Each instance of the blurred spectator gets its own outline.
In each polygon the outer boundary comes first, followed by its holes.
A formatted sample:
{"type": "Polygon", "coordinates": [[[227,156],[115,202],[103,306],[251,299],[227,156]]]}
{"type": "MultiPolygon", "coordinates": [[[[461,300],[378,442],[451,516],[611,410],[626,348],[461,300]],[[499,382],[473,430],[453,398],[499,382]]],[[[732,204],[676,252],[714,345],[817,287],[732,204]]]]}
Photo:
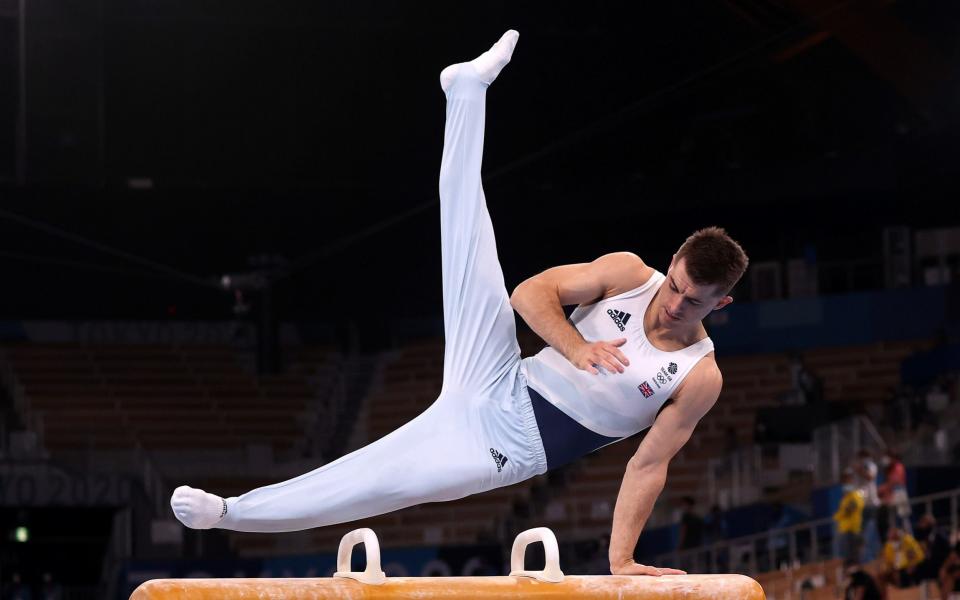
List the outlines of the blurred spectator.
{"type": "Polygon", "coordinates": [[[727,538],[727,524],[719,505],[714,504],[704,519],[703,526],[703,532],[704,544],[714,544],[727,538]]]}
{"type": "Polygon", "coordinates": [[[517,497],[513,502],[510,513],[505,520],[505,530],[506,534],[503,539],[506,541],[515,539],[519,533],[526,530],[531,527],[530,521],[531,517],[531,508],[529,503],[525,498],[517,497]]]}
{"type": "Polygon", "coordinates": [[[920,544],[924,552],[925,558],[918,568],[917,573],[919,580],[938,580],[939,573],[951,550],[949,542],[944,536],[937,531],[935,518],[929,514],[925,514],[918,520],[915,530],[915,537],[920,544]]]}
{"type": "Polygon", "coordinates": [[[940,413],[947,409],[950,402],[950,397],[948,392],[949,380],[948,375],[941,375],[926,393],[925,400],[925,408],[928,413],[935,414],[940,413]]]}
{"type": "Polygon", "coordinates": [[[848,582],[844,595],[844,600],[882,600],[882,593],[877,583],[871,575],[865,571],[859,562],[847,560],[844,564],[844,569],[848,582]]]}
{"type": "Polygon", "coordinates": [[[609,544],[609,534],[605,533],[591,543],[591,555],[586,562],[584,566],[584,574],[589,575],[610,575],[609,544]]]}
{"type": "Polygon", "coordinates": [[[878,523],[881,539],[886,539],[890,526],[895,525],[905,528],[908,532],[912,530],[909,518],[911,511],[906,488],[906,473],[905,468],[898,454],[892,449],[888,449],[881,460],[885,475],[884,483],[878,486],[878,494],[881,504],[878,513],[878,523]]]}
{"type": "Polygon", "coordinates": [[[790,368],[793,391],[782,398],[784,404],[820,405],[823,400],[823,381],[813,373],[807,366],[799,353],[792,353],[791,358],[790,368]]]}
{"type": "Polygon", "coordinates": [[[703,519],[695,513],[695,501],[693,497],[687,496],[682,499],[683,508],[680,519],[680,525],[678,543],[678,549],[687,549],[699,547],[703,544],[703,519]]]}
{"type": "Polygon", "coordinates": [[[888,427],[892,430],[896,432],[904,431],[910,429],[909,424],[910,416],[909,412],[912,401],[913,392],[911,387],[905,384],[898,384],[891,391],[887,398],[884,418],[888,427]]]}
{"type": "Polygon", "coordinates": [[[42,584],[40,592],[40,600],[63,600],[63,593],[62,586],[53,580],[52,574],[48,572],[44,572],[42,576],[42,584]]]}
{"type": "Polygon", "coordinates": [[[945,599],[949,598],[951,593],[960,591],[960,559],[960,540],[958,540],[953,549],[948,555],[939,572],[939,578],[941,594],[941,599],[945,599]]]}
{"type": "Polygon", "coordinates": [[[22,581],[19,572],[13,572],[11,576],[11,581],[7,588],[6,592],[3,596],[3,600],[32,600],[33,596],[29,585],[22,581]]]}
{"type": "Polygon", "coordinates": [[[923,549],[914,537],[898,527],[892,527],[883,552],[883,562],[884,566],[880,578],[882,584],[889,584],[898,587],[908,587],[921,583],[916,570],[924,559],[923,549]]]}
{"type": "Polygon", "coordinates": [[[505,515],[495,519],[491,538],[504,545],[508,552],[511,547],[513,541],[519,533],[531,527],[530,521],[531,515],[531,509],[529,504],[524,498],[516,497],[513,501],[510,512],[505,515]]]}
{"type": "Polygon", "coordinates": [[[735,557],[738,557],[736,564],[732,572],[739,573],[744,573],[757,571],[757,568],[751,560],[751,556],[755,556],[750,546],[738,545],[731,549],[735,557]]]}
{"type": "Polygon", "coordinates": [[[870,451],[866,449],[860,449],[853,464],[854,478],[854,483],[863,492],[864,504],[862,519],[862,533],[865,553],[862,559],[866,561],[873,560],[879,551],[879,541],[883,537],[878,537],[877,524],[877,515],[880,504],[877,486],[878,467],[870,451]]]}
{"type": "MultiPolygon", "coordinates": [[[[769,537],[769,548],[773,561],[772,568],[777,569],[788,567],[790,562],[789,551],[790,543],[789,538],[790,534],[786,533],[779,533],[769,537]]],[[[793,522],[784,505],[780,502],[776,502],[773,506],[772,517],[772,522],[769,528],[771,530],[780,530],[790,526],[793,522]]]]}
{"type": "Polygon", "coordinates": [[[842,476],[843,494],[837,512],[832,516],[836,524],[840,544],[839,553],[842,558],[853,561],[859,561],[862,544],[862,519],[864,507],[864,495],[862,489],[855,485],[852,470],[847,469],[842,476]]]}
{"type": "MultiPolygon", "coordinates": [[[[705,545],[714,545],[726,539],[728,535],[728,525],[721,509],[719,505],[714,504],[707,515],[704,520],[703,532],[704,542],[705,545]]],[[[717,572],[724,573],[729,571],[729,553],[728,549],[714,549],[714,557],[713,572],[717,572]]]]}

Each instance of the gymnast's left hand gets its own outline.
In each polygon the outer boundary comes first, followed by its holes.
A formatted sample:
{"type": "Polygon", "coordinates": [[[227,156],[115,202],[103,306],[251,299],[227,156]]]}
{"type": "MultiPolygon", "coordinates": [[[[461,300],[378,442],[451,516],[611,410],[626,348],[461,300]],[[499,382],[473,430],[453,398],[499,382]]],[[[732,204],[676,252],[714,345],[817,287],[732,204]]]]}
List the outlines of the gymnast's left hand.
{"type": "Polygon", "coordinates": [[[643,575],[650,576],[673,575],[683,575],[687,573],[681,570],[669,568],[660,568],[639,564],[632,560],[619,564],[611,564],[611,573],[615,575],[643,575]]]}

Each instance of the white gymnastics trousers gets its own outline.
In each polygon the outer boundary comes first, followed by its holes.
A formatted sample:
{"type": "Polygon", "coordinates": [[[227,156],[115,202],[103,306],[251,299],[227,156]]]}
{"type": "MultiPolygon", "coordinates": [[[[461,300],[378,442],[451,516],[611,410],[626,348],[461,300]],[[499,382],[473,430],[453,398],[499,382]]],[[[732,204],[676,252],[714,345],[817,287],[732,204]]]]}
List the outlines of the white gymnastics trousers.
{"type": "Polygon", "coordinates": [[[442,391],[436,401],[419,416],[383,438],[306,474],[226,499],[228,513],[215,527],[246,532],[286,532],[352,521],[427,502],[448,501],[522,481],[547,471],[544,451],[522,369],[514,317],[497,256],[494,233],[480,181],[484,134],[486,84],[479,79],[470,63],[465,63],[447,91],[446,120],[439,187],[441,203],[442,280],[445,338],[442,391]]]}

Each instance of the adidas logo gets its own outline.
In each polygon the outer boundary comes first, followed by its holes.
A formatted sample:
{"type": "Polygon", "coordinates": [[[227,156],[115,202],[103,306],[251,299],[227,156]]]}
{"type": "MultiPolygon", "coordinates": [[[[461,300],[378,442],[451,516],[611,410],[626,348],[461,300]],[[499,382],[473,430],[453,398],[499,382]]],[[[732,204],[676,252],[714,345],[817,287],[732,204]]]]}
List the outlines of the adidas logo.
{"type": "Polygon", "coordinates": [[[630,314],[625,312],[611,309],[608,309],[607,312],[617,325],[620,331],[624,331],[627,323],[631,316],[630,314]]]}
{"type": "Polygon", "coordinates": [[[493,448],[490,448],[489,450],[497,466],[498,473],[500,473],[507,462],[508,458],[504,455],[500,453],[493,448]]]}

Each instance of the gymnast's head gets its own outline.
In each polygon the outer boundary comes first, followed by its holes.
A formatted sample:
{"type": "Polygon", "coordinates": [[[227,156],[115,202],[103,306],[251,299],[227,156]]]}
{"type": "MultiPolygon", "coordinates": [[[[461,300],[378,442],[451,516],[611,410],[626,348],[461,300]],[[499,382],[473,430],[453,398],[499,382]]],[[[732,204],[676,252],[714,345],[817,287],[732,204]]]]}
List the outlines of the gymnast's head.
{"type": "Polygon", "coordinates": [[[661,319],[667,326],[682,326],[701,321],[713,311],[721,309],[734,300],[729,294],[747,269],[749,259],[739,243],[732,239],[724,229],[719,227],[707,227],[691,234],[673,256],[664,282],[656,298],[661,319]]]}

